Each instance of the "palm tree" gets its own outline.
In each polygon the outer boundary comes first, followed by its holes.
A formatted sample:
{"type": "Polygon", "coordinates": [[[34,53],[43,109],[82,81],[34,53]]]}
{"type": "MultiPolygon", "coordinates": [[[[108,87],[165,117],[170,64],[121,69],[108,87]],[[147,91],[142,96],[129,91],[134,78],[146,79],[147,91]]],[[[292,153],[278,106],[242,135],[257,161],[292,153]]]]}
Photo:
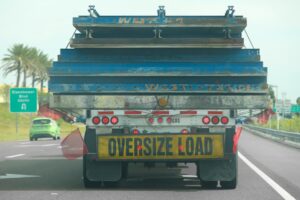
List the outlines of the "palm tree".
{"type": "Polygon", "coordinates": [[[17,71],[17,77],[16,86],[19,87],[20,85],[21,74],[23,73],[23,81],[22,86],[25,87],[27,86],[27,79],[30,75],[32,77],[32,81],[31,86],[34,87],[37,81],[41,83],[41,91],[43,88],[44,82],[48,80],[48,70],[53,62],[48,57],[48,56],[41,51],[36,49],[36,48],[24,46],[23,44],[15,44],[12,48],[8,49],[8,52],[3,59],[4,64],[0,67],[4,70],[4,77],[11,73],[17,71]]]}
{"type": "Polygon", "coordinates": [[[48,72],[48,71],[52,64],[52,60],[49,59],[47,55],[40,51],[37,58],[38,58],[37,61],[38,67],[39,65],[36,75],[36,81],[40,82],[40,90],[43,91],[44,83],[46,81],[49,79],[48,72]]]}
{"type": "MultiPolygon", "coordinates": [[[[36,78],[39,68],[39,57],[38,57],[40,52],[35,48],[31,48],[29,49],[28,58],[29,60],[27,68],[29,75],[31,75],[32,79],[32,83],[31,84],[32,88],[34,88],[36,80],[36,78]]],[[[27,72],[26,73],[27,75],[27,72]]]]}
{"type": "Polygon", "coordinates": [[[23,68],[23,87],[26,87],[27,83],[27,79],[30,75],[34,74],[37,69],[36,62],[37,64],[38,50],[35,48],[32,47],[28,48],[26,59],[26,62],[23,68]]]}
{"type": "Polygon", "coordinates": [[[16,71],[17,75],[16,82],[16,87],[19,87],[20,83],[20,77],[23,69],[26,64],[25,63],[29,60],[27,59],[28,53],[28,47],[23,45],[24,44],[16,44],[12,46],[14,47],[8,49],[8,52],[2,60],[3,61],[3,65],[1,67],[4,71],[3,75],[4,77],[16,71]]]}

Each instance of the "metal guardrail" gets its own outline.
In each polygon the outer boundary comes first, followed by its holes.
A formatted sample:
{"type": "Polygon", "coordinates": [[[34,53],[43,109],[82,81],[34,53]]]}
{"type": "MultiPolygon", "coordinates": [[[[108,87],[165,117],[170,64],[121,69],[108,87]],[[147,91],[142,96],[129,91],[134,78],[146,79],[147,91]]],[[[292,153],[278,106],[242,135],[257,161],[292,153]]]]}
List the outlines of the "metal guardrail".
{"type": "Polygon", "coordinates": [[[252,132],[253,130],[257,132],[263,133],[263,134],[279,140],[286,143],[288,142],[297,143],[297,147],[299,145],[300,147],[300,133],[284,131],[280,131],[273,129],[259,127],[251,125],[245,125],[243,126],[251,130],[252,132]]]}

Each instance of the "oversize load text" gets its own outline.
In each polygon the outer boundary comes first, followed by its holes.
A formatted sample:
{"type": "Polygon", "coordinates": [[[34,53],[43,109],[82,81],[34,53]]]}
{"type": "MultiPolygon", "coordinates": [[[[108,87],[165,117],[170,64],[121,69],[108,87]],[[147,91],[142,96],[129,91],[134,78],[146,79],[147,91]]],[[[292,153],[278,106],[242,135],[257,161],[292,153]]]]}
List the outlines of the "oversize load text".
{"type": "Polygon", "coordinates": [[[107,157],[112,158],[167,158],[190,157],[196,158],[199,157],[214,157],[223,153],[222,139],[221,135],[208,136],[194,135],[189,136],[187,135],[172,135],[168,136],[144,136],[134,137],[130,136],[100,137],[99,141],[99,158],[103,158],[107,157]]]}

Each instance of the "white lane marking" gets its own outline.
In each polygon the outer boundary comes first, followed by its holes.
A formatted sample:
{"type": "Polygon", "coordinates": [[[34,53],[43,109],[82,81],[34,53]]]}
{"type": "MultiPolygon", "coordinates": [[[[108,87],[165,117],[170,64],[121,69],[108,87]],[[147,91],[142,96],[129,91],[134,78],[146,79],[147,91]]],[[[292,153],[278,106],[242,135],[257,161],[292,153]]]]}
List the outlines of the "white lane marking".
{"type": "Polygon", "coordinates": [[[195,175],[180,175],[184,178],[197,178],[197,176],[195,175]]]}
{"type": "Polygon", "coordinates": [[[23,145],[30,144],[32,142],[22,142],[19,144],[23,145]]]}
{"type": "Polygon", "coordinates": [[[242,154],[239,152],[238,151],[238,156],[254,171],[265,181],[280,195],[283,199],[288,200],[296,200],[295,198],[284,189],[267,175],[257,167],[242,154]]]}
{"type": "Polygon", "coordinates": [[[0,176],[0,180],[3,179],[12,179],[27,178],[34,178],[39,177],[41,176],[33,175],[29,175],[15,174],[7,174],[0,176]]]}
{"type": "Polygon", "coordinates": [[[40,146],[47,147],[54,146],[58,146],[60,144],[44,144],[46,145],[42,145],[40,146]]]}
{"type": "Polygon", "coordinates": [[[26,155],[24,154],[18,154],[14,155],[4,157],[9,159],[11,158],[14,158],[26,155]]]}
{"type": "Polygon", "coordinates": [[[27,145],[17,145],[14,147],[46,147],[57,146],[60,144],[38,144],[40,145],[33,144],[29,144],[27,145]]]}

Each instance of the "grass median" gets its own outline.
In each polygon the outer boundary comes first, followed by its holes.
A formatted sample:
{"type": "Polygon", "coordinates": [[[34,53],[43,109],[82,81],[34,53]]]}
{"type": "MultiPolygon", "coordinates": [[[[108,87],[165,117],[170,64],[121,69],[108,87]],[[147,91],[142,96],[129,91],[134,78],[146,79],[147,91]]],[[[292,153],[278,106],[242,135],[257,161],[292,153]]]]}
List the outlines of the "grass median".
{"type": "MultiPolygon", "coordinates": [[[[10,141],[25,140],[29,140],[29,131],[31,124],[31,120],[35,118],[36,117],[38,117],[36,113],[17,113],[19,114],[9,112],[9,104],[7,103],[0,103],[0,141],[10,141]],[[18,131],[16,130],[17,118],[18,120],[18,131]]],[[[63,138],[69,134],[72,131],[78,128],[79,128],[82,134],[85,130],[85,126],[80,124],[72,124],[68,123],[61,119],[60,118],[57,122],[61,127],[61,138],[63,138]]]]}
{"type": "MultiPolygon", "coordinates": [[[[281,118],[279,121],[279,130],[292,132],[299,133],[300,135],[300,117],[298,116],[294,116],[294,117],[290,119],[286,118],[281,118]]],[[[256,125],[266,128],[278,129],[277,128],[277,121],[276,119],[272,119],[266,124],[262,124],[256,123],[256,125]]]]}

